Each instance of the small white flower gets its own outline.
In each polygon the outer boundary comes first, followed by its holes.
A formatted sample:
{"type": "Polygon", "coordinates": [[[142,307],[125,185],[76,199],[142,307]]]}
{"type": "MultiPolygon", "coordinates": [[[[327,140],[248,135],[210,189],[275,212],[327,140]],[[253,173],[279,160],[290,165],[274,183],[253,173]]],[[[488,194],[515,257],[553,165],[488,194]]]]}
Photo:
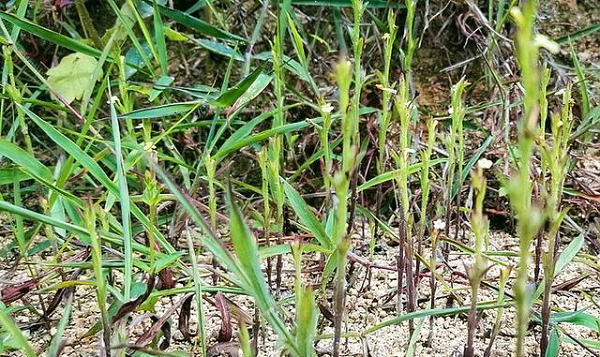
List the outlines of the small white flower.
{"type": "Polygon", "coordinates": [[[321,109],[324,113],[329,114],[334,110],[333,106],[329,103],[327,103],[321,107],[321,109]]]}
{"type": "Polygon", "coordinates": [[[119,103],[119,98],[116,96],[112,96],[112,98],[111,96],[107,102],[107,104],[119,103]]]}
{"type": "Polygon", "coordinates": [[[445,229],[446,225],[445,221],[438,219],[433,222],[433,225],[434,229],[438,230],[442,230],[445,229]]]}
{"type": "Polygon", "coordinates": [[[483,158],[478,161],[478,166],[482,169],[489,169],[493,166],[493,162],[492,161],[485,158],[483,158]]]}
{"type": "Polygon", "coordinates": [[[453,107],[449,107],[448,110],[448,112],[451,116],[453,113],[453,107]]]}
{"type": "Polygon", "coordinates": [[[382,91],[386,91],[392,93],[392,94],[396,94],[397,92],[396,90],[389,88],[387,88],[380,84],[378,84],[377,83],[376,88],[382,91]]]}
{"type": "Polygon", "coordinates": [[[554,54],[558,53],[560,50],[560,45],[557,43],[551,40],[549,37],[542,34],[537,34],[534,40],[534,44],[541,48],[544,48],[554,54]]]}
{"type": "Polygon", "coordinates": [[[385,33],[384,35],[383,33],[382,39],[384,40],[388,40],[390,38],[390,34],[389,33],[385,33]]]}
{"type": "Polygon", "coordinates": [[[566,92],[567,91],[563,88],[564,89],[561,89],[555,92],[554,95],[555,96],[563,96],[566,92]]]}

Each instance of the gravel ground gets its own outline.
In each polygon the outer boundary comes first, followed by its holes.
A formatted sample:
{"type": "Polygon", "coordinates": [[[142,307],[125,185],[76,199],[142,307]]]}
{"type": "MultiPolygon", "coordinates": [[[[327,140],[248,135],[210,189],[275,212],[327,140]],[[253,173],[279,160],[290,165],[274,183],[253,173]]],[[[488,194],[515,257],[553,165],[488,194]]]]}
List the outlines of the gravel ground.
{"type": "MultiPolygon", "coordinates": [[[[347,299],[347,332],[360,332],[367,328],[396,316],[395,300],[396,272],[373,268],[370,287],[360,291],[366,277],[366,268],[356,263],[349,280],[347,299]]],[[[460,356],[465,345],[467,328],[466,315],[435,317],[430,324],[429,318],[425,320],[416,338],[413,356],[460,356]]],[[[76,289],[71,322],[65,333],[65,347],[62,356],[97,356],[100,333],[90,337],[84,337],[89,330],[100,318],[93,288],[81,286],[76,289]]],[[[583,275],[588,276],[568,291],[554,292],[552,306],[555,311],[573,311],[587,307],[586,313],[600,317],[600,311],[590,299],[591,293],[600,289],[599,275],[584,264],[574,262],[557,277],[555,286],[561,283],[583,275]]],[[[403,323],[378,330],[365,339],[351,338],[344,341],[344,356],[406,356],[409,342],[408,323],[403,323]]],[[[514,356],[514,309],[506,308],[500,331],[495,343],[492,356],[514,356]]],[[[50,342],[62,313],[60,307],[51,317],[48,325],[31,331],[24,329],[30,341],[37,351],[44,351],[50,342]]],[[[481,316],[476,337],[476,351],[482,352],[487,347],[490,331],[496,317],[496,310],[487,310],[481,316]]],[[[205,302],[206,333],[210,341],[209,346],[215,348],[221,321],[219,310],[205,302]]],[[[134,313],[128,321],[129,341],[134,342],[151,324],[150,313],[134,313]]],[[[448,286],[462,302],[454,302],[453,306],[468,306],[470,295],[466,280],[453,273],[454,279],[447,279],[448,286]]],[[[259,356],[279,356],[275,335],[267,329],[263,329],[259,345],[259,356]]],[[[492,251],[515,251],[518,245],[516,239],[506,234],[498,233],[491,236],[492,251]]],[[[449,269],[463,273],[465,264],[469,263],[465,255],[454,252],[450,254],[447,267],[440,267],[437,271],[446,277],[450,276],[449,269]]],[[[181,333],[177,329],[177,315],[171,317],[173,337],[169,351],[183,350],[190,351],[199,348],[184,341],[181,333]]],[[[390,266],[395,260],[396,248],[383,244],[374,256],[373,263],[380,266],[390,266]]],[[[577,325],[561,324],[573,337],[597,340],[598,334],[589,329],[577,325]]],[[[539,326],[535,325],[530,328],[526,344],[528,356],[537,356],[539,332],[539,326]]],[[[424,278],[419,287],[419,309],[429,308],[430,293],[428,278],[424,278]]],[[[282,296],[290,295],[293,282],[291,274],[293,270],[292,262],[286,259],[284,263],[285,281],[282,287],[282,296]]],[[[158,302],[154,314],[159,317],[181,298],[183,294],[173,297],[163,297],[158,302]]],[[[590,356],[581,347],[568,343],[562,343],[560,356],[590,356]]],[[[254,308],[251,299],[241,296],[227,296],[249,315],[253,315],[254,308]]],[[[449,291],[439,284],[436,295],[436,308],[447,307],[449,291]]],[[[31,324],[40,319],[27,311],[15,315],[16,322],[24,325],[31,324]]],[[[354,252],[360,254],[368,249],[368,240],[355,237],[353,245],[354,252]]],[[[496,300],[495,290],[482,288],[479,302],[496,300]]],[[[333,325],[320,317],[319,335],[333,333],[333,325]]],[[[496,264],[485,277],[495,287],[500,267],[496,264]]],[[[320,340],[317,345],[317,350],[324,353],[330,350],[331,340],[320,340]]],[[[305,282],[318,283],[318,275],[306,272],[303,277],[305,282]]],[[[31,295],[28,301],[40,311],[38,295],[31,295]]],[[[196,331],[196,309],[192,307],[191,330],[196,331]]],[[[19,271],[13,277],[14,282],[27,276],[27,272],[19,271]]],[[[509,265],[515,263],[511,258],[495,257],[509,265]]],[[[3,271],[0,274],[4,279],[13,272],[3,271]]],[[[317,257],[306,253],[305,262],[317,257]]],[[[290,305],[285,305],[286,311],[293,317],[290,305]]],[[[426,250],[423,257],[429,257],[431,252],[426,250]]],[[[84,281],[89,278],[83,275],[78,280],[84,281]]],[[[329,305],[328,299],[322,299],[323,303],[329,305]]]]}

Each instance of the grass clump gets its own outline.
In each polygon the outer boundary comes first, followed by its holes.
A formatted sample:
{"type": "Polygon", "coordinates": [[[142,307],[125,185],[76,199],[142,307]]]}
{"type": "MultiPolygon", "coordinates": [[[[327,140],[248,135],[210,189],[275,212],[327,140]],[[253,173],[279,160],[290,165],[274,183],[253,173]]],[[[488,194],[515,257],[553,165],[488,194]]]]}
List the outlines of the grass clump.
{"type": "MultiPolygon", "coordinates": [[[[204,356],[227,355],[338,356],[351,354],[382,355],[398,350],[409,356],[450,355],[458,344],[466,357],[493,356],[500,347],[517,356],[558,356],[574,349],[586,355],[598,355],[597,266],[593,225],[599,187],[592,181],[599,111],[594,96],[597,80],[574,42],[567,53],[543,33],[538,1],[470,3],[349,1],[173,2],[167,1],[49,2],[21,0],[1,5],[0,22],[3,67],[0,100],[0,224],[0,355],[204,356]],[[556,296],[569,297],[576,308],[566,308],[552,302],[556,296]],[[502,327],[514,319],[515,337],[502,334],[502,327]],[[539,337],[539,350],[526,347],[539,337]]],[[[573,42],[595,32],[589,29],[575,35],[573,42]]]]}

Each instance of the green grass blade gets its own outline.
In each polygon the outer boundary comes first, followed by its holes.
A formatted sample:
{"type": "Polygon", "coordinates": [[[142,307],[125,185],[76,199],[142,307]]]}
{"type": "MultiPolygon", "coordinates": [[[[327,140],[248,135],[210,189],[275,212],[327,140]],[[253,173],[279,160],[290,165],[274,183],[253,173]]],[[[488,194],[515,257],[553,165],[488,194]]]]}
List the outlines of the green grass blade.
{"type": "Polygon", "coordinates": [[[117,5],[113,0],[108,0],[108,4],[112,9],[121,23],[121,26],[124,28],[134,47],[137,51],[137,53],[150,72],[153,72],[153,68],[149,59],[146,53],[136,36],[131,26],[131,23],[125,17],[125,16],[117,5]]]}
{"type": "Polygon", "coordinates": [[[72,309],[72,304],[73,298],[71,295],[66,301],[62,312],[62,316],[60,320],[55,334],[52,339],[48,353],[48,357],[60,357],[60,349],[62,341],[62,338],[70,320],[72,309]]]}
{"type": "Polygon", "coordinates": [[[110,87],[108,87],[108,91],[110,107],[110,114],[115,152],[117,165],[117,180],[120,197],[121,213],[121,222],[123,229],[124,253],[125,258],[124,277],[124,298],[128,301],[130,297],[132,281],[133,267],[132,242],[133,238],[131,234],[131,228],[130,205],[129,193],[124,166],[121,142],[119,122],[114,104],[114,100],[111,93],[110,87]]]}
{"type": "Polygon", "coordinates": [[[259,77],[262,73],[264,69],[264,64],[253,71],[250,75],[245,78],[240,82],[220,95],[214,102],[214,104],[223,107],[228,107],[234,104],[250,87],[259,77]]]}
{"type": "MultiPolygon", "coordinates": [[[[471,308],[467,306],[461,307],[426,309],[405,314],[385,321],[370,327],[364,330],[363,335],[371,334],[383,328],[399,324],[402,322],[418,318],[433,316],[446,316],[459,314],[468,312],[471,308]]],[[[500,307],[504,307],[513,306],[510,302],[502,305],[492,304],[487,304],[485,305],[481,304],[477,306],[477,310],[480,311],[492,309],[496,309],[500,307]]]]}
{"type": "Polygon", "coordinates": [[[197,109],[203,102],[194,101],[190,102],[173,103],[162,105],[146,108],[135,110],[125,114],[120,115],[120,118],[127,119],[139,119],[162,118],[167,116],[171,116],[180,114],[188,112],[197,109]]]}
{"type": "Polygon", "coordinates": [[[554,328],[551,332],[548,344],[548,347],[545,354],[545,357],[556,357],[559,355],[560,345],[560,336],[556,328],[554,328]]]}
{"type": "Polygon", "coordinates": [[[263,141],[273,136],[280,134],[288,133],[300,130],[312,125],[312,123],[323,121],[319,118],[311,122],[305,121],[288,124],[283,125],[273,129],[269,129],[242,139],[236,142],[232,142],[226,146],[222,146],[213,156],[215,160],[221,160],[229,154],[249,145],[263,141]]]}
{"type": "MultiPolygon", "coordinates": [[[[474,155],[471,158],[467,164],[463,169],[461,175],[461,182],[465,181],[472,169],[475,164],[480,158],[494,140],[495,139],[494,135],[489,135],[486,139],[481,145],[474,155]]],[[[458,192],[459,186],[458,188],[458,183],[456,180],[453,184],[451,195],[451,201],[455,197],[458,192]]]]}
{"type": "Polygon", "coordinates": [[[6,157],[21,167],[25,172],[33,177],[37,177],[45,181],[52,181],[52,174],[50,170],[33,156],[23,149],[12,143],[0,137],[0,155],[6,157]]]}
{"type": "Polygon", "coordinates": [[[27,357],[36,357],[38,356],[21,331],[11,317],[8,312],[8,308],[0,301],[0,324],[3,328],[6,331],[12,336],[14,344],[20,347],[22,353],[27,357]]]}
{"type": "MultiPolygon", "coordinates": [[[[112,194],[116,197],[120,197],[119,189],[115,183],[111,180],[97,162],[87,154],[72,141],[57,130],[51,125],[23,106],[23,111],[47,134],[53,141],[63,149],[77,161],[112,194]]],[[[131,212],[144,226],[152,231],[156,238],[165,249],[166,253],[171,254],[176,251],[165,238],[163,234],[155,227],[151,226],[147,217],[134,203],[131,207],[131,212]]]]}
{"type": "Polygon", "coordinates": [[[77,52],[83,53],[91,56],[97,58],[101,57],[101,51],[90,46],[86,45],[79,41],[65,36],[40,26],[26,19],[18,17],[17,15],[3,12],[4,13],[0,13],[0,18],[9,22],[25,31],[43,39],[47,41],[68,49],[77,52]]]}
{"type": "MultiPolygon", "coordinates": [[[[388,181],[395,179],[400,171],[400,169],[396,169],[398,170],[388,171],[373,178],[362,184],[357,187],[357,192],[360,192],[388,181]]],[[[412,174],[416,173],[420,171],[423,163],[419,163],[408,166],[408,174],[412,174]]],[[[430,161],[429,166],[434,166],[448,161],[446,158],[438,158],[430,161]]]]}
{"type": "MultiPolygon", "coordinates": [[[[585,241],[585,236],[581,234],[573,239],[565,249],[561,253],[556,261],[554,271],[554,275],[555,277],[572,261],[582,248],[585,241]]],[[[541,281],[534,293],[533,300],[538,298],[542,295],[545,286],[545,282],[541,281]]]]}
{"type": "MultiPolygon", "coordinates": [[[[302,6],[313,6],[336,7],[353,7],[353,0],[291,0],[291,5],[302,6]]],[[[372,0],[368,1],[365,1],[365,8],[404,8],[405,6],[398,1],[391,1],[393,2],[382,0],[372,0]]]]}
{"type": "Polygon", "coordinates": [[[233,199],[231,191],[227,193],[227,200],[230,216],[230,234],[236,256],[239,262],[243,279],[247,281],[248,287],[264,317],[275,331],[284,341],[292,354],[299,357],[302,356],[299,352],[292,336],[281,319],[276,310],[276,304],[273,296],[269,293],[269,289],[261,269],[256,241],[247,225],[243,219],[240,211],[233,199]]]}
{"type": "Polygon", "coordinates": [[[204,21],[179,10],[167,8],[167,7],[158,5],[159,11],[165,16],[202,34],[220,39],[236,42],[236,41],[243,42],[247,42],[244,38],[218,28],[204,21]]]}
{"type": "Polygon", "coordinates": [[[296,318],[296,345],[299,350],[300,356],[306,357],[315,356],[315,351],[313,344],[314,338],[316,333],[318,314],[315,302],[314,294],[312,288],[308,287],[302,293],[297,307],[296,318]]]}
{"type": "Polygon", "coordinates": [[[573,62],[574,67],[576,71],[581,98],[582,118],[588,115],[591,109],[586,80],[585,76],[576,52],[571,42],[571,55],[573,62]]]}
{"type": "MultiPolygon", "coordinates": [[[[181,206],[202,231],[204,236],[201,242],[205,248],[213,254],[219,262],[232,272],[234,276],[239,276],[240,270],[238,265],[222,244],[216,237],[213,232],[204,219],[199,213],[194,205],[188,195],[183,192],[155,162],[149,161],[150,166],[155,170],[157,175],[165,184],[181,205],[181,206]]],[[[236,281],[237,284],[244,288],[242,282],[236,281]]]]}
{"type": "Polygon", "coordinates": [[[19,168],[15,167],[13,168],[0,168],[0,185],[5,185],[12,184],[15,182],[19,182],[31,179],[31,175],[27,174],[19,168]]]}
{"type": "Polygon", "coordinates": [[[205,39],[191,39],[195,42],[202,47],[210,51],[228,58],[232,58],[238,62],[244,61],[244,56],[239,52],[233,48],[221,43],[205,39]]]}
{"type": "Polygon", "coordinates": [[[288,182],[281,178],[284,186],[285,195],[287,196],[289,204],[291,206],[303,225],[307,227],[308,231],[313,234],[320,244],[327,248],[331,248],[331,238],[326,232],[320,221],[319,221],[301,196],[288,182]]]}
{"type": "Polygon", "coordinates": [[[65,222],[37,212],[26,209],[4,201],[0,201],[0,211],[6,212],[22,216],[23,217],[31,219],[31,220],[40,222],[56,227],[80,234],[87,237],[87,230],[79,226],[65,222]]]}
{"type": "Polygon", "coordinates": [[[596,24],[581,30],[576,31],[568,35],[560,37],[554,40],[556,43],[561,44],[565,44],[571,41],[575,41],[592,34],[596,32],[600,31],[600,24],[596,24]]]}

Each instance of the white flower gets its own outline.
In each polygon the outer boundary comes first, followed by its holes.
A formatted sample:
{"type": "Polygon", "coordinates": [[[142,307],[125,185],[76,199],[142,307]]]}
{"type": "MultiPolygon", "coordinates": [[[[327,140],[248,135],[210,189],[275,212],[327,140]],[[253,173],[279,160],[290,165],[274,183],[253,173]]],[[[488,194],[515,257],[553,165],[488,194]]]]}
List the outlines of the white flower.
{"type": "Polygon", "coordinates": [[[114,103],[119,103],[120,101],[118,97],[116,96],[111,96],[107,102],[107,104],[112,105],[114,103]]]}
{"type": "Polygon", "coordinates": [[[453,113],[453,107],[449,107],[448,110],[448,112],[451,116],[453,113]]]}
{"type": "Polygon", "coordinates": [[[538,46],[539,47],[547,49],[549,51],[554,54],[558,53],[560,50],[560,45],[557,43],[553,41],[548,37],[542,34],[537,34],[534,40],[534,44],[538,46]]]}
{"type": "Polygon", "coordinates": [[[442,230],[445,229],[446,225],[445,221],[438,219],[433,222],[433,225],[434,229],[438,230],[442,230]]]}
{"type": "Polygon", "coordinates": [[[493,162],[492,161],[485,158],[483,158],[478,161],[478,166],[482,169],[489,169],[493,166],[493,162]]]}
{"type": "Polygon", "coordinates": [[[567,91],[563,88],[564,89],[561,89],[555,92],[554,95],[555,96],[561,96],[565,94],[566,92],[567,91]]]}
{"type": "Polygon", "coordinates": [[[324,113],[329,114],[334,110],[333,106],[329,103],[327,103],[321,107],[321,109],[324,113]]]}
{"type": "Polygon", "coordinates": [[[390,34],[389,33],[385,33],[384,35],[383,33],[382,39],[384,40],[388,40],[390,38],[390,34]]]}
{"type": "Polygon", "coordinates": [[[396,94],[397,92],[396,90],[389,88],[387,88],[380,84],[378,84],[377,83],[376,88],[382,91],[386,91],[392,93],[392,94],[396,94]]]}

